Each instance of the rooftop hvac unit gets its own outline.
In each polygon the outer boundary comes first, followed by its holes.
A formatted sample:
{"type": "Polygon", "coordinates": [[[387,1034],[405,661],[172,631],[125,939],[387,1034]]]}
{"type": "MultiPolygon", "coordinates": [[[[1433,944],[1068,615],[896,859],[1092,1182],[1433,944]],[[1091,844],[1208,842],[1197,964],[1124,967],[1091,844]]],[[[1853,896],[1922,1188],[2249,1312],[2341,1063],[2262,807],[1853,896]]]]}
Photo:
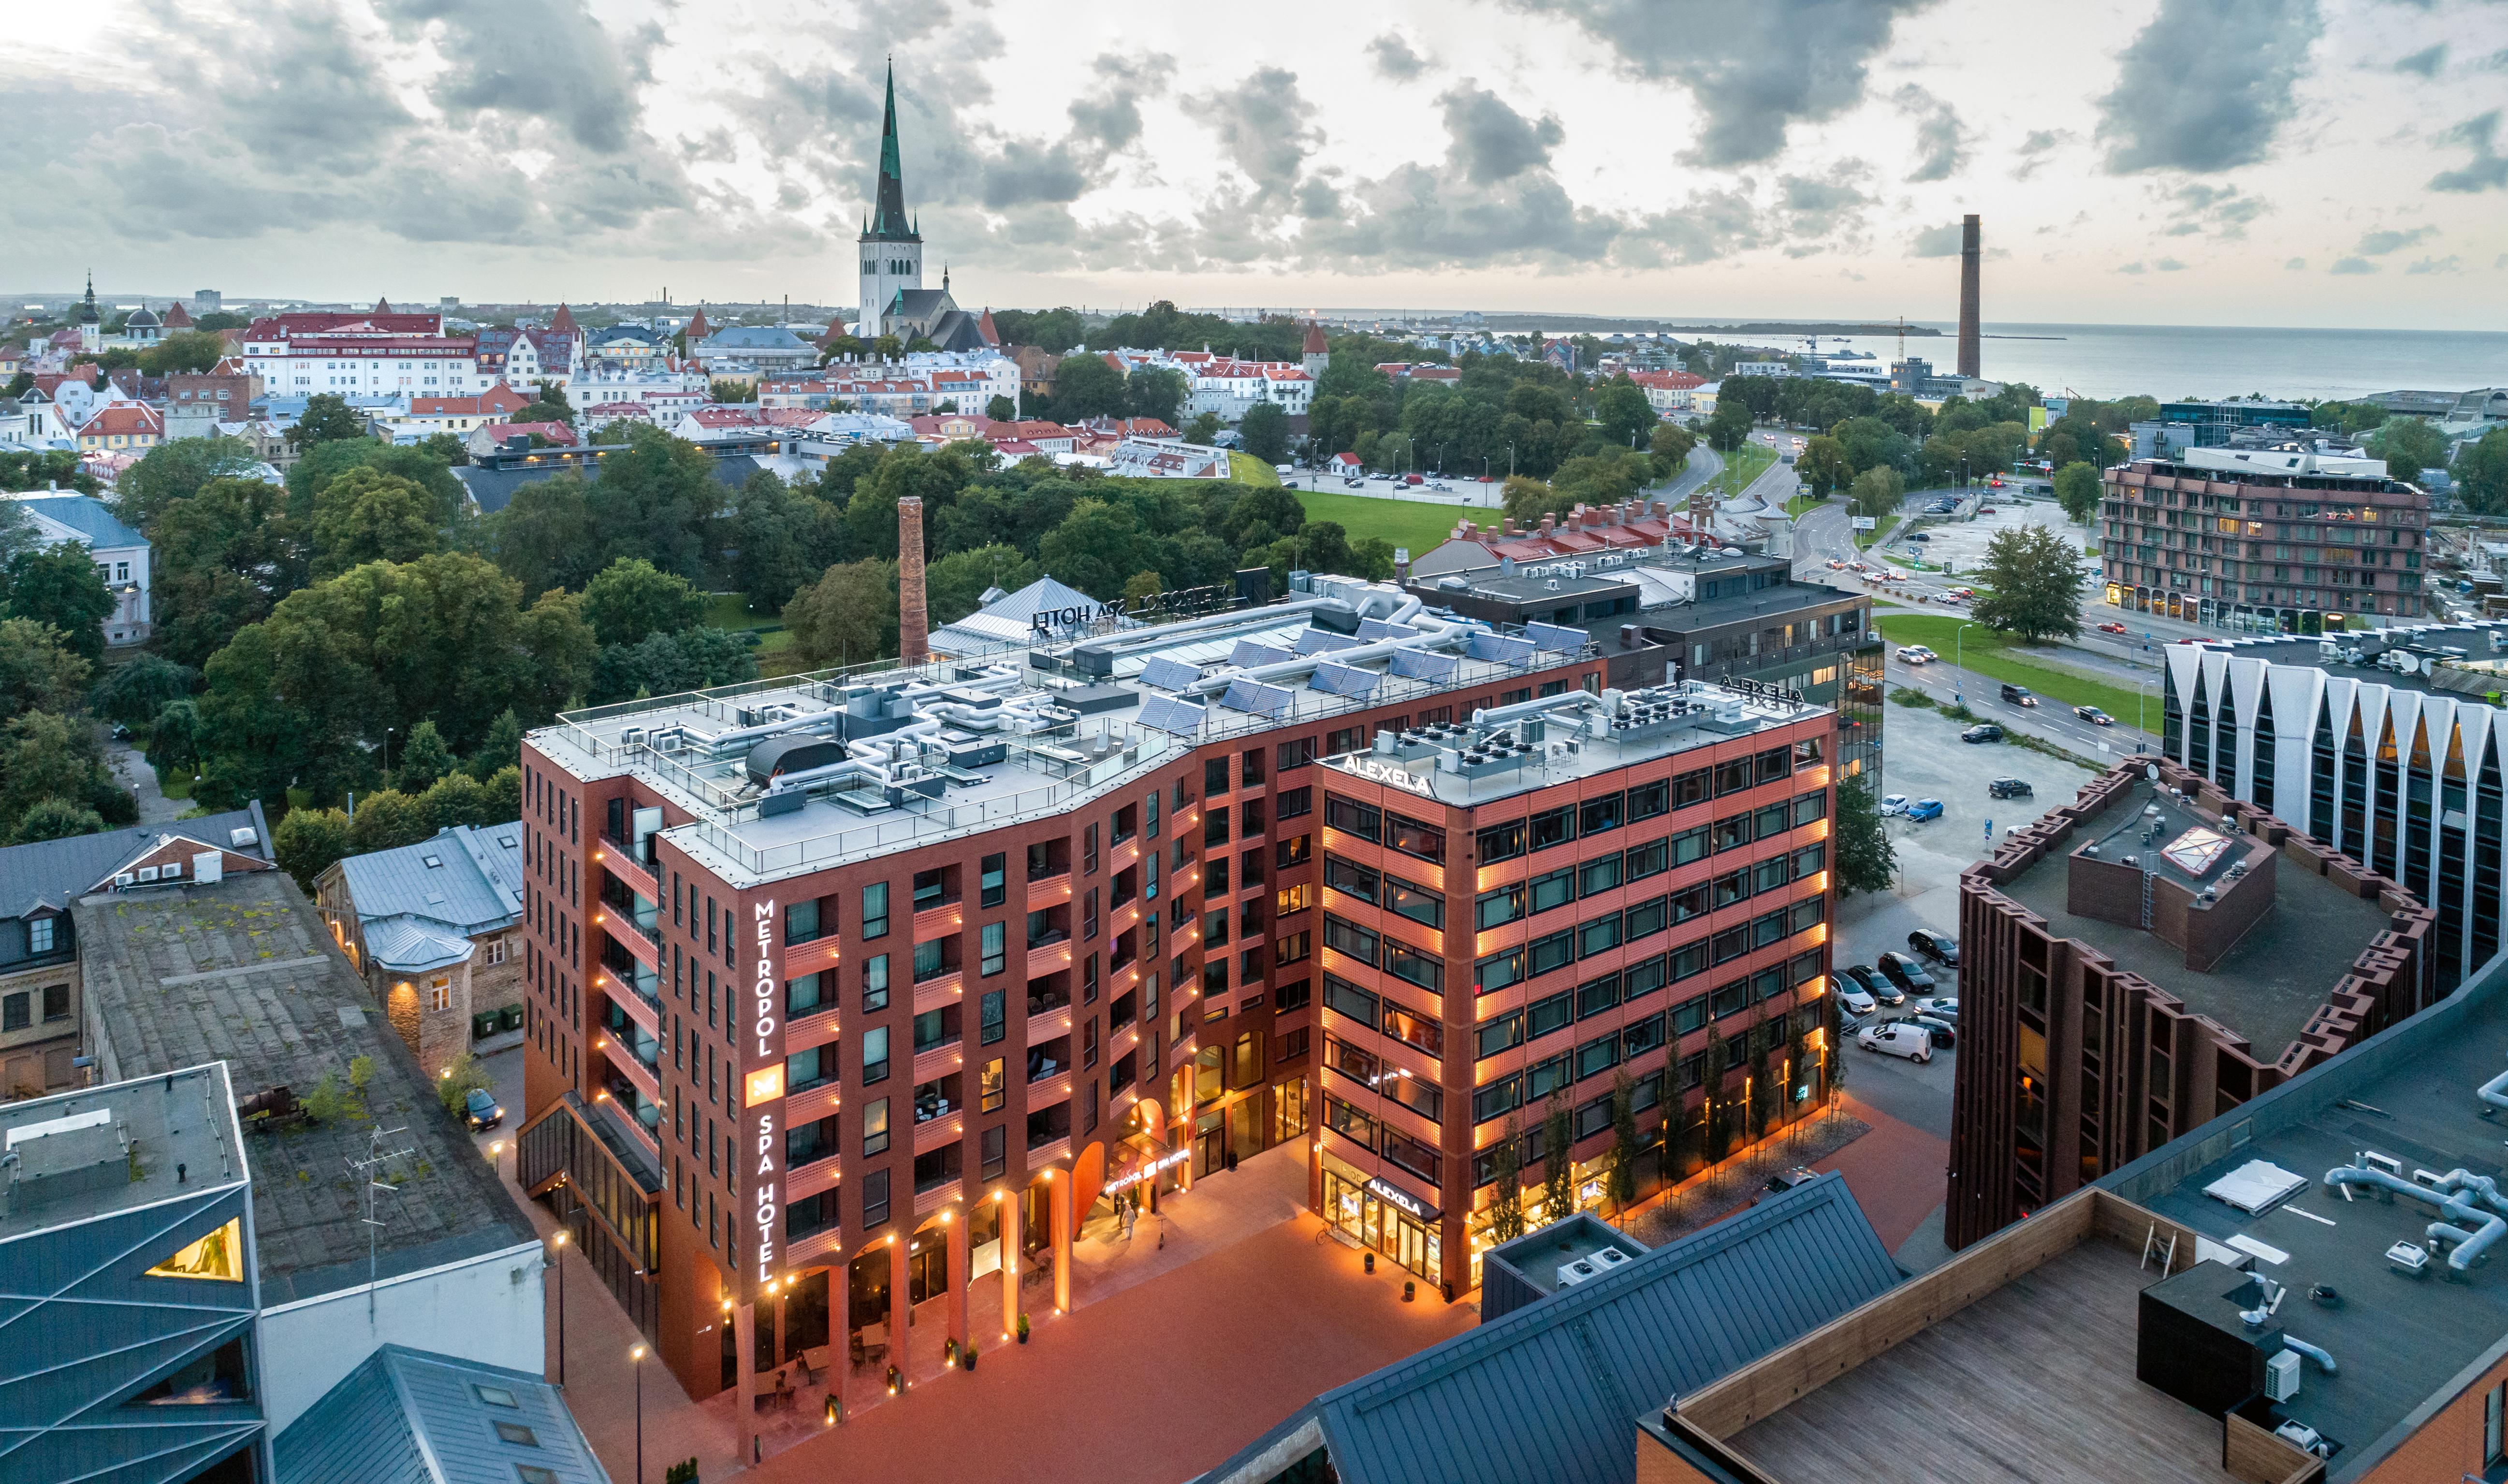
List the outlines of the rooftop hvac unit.
{"type": "Polygon", "coordinates": [[[1606,1271],[1621,1265],[1629,1261],[1628,1255],[1616,1248],[1605,1247],[1594,1253],[1590,1260],[1596,1265],[1598,1271],[1606,1271]]]}
{"type": "Polygon", "coordinates": [[[2302,1359],[2298,1352],[2284,1349],[2266,1360],[2265,1393],[2269,1400],[2286,1403],[2298,1395],[2302,1383],[2302,1359]]]}
{"type": "Polygon", "coordinates": [[[1557,1270],[1559,1287],[1563,1289],[1575,1286],[1598,1276],[1599,1269],[1590,1258],[1581,1258],[1559,1266],[1557,1270]]]}
{"type": "Polygon", "coordinates": [[[249,826],[236,828],[230,832],[231,845],[238,849],[247,849],[255,846],[260,842],[256,829],[249,826]]]}

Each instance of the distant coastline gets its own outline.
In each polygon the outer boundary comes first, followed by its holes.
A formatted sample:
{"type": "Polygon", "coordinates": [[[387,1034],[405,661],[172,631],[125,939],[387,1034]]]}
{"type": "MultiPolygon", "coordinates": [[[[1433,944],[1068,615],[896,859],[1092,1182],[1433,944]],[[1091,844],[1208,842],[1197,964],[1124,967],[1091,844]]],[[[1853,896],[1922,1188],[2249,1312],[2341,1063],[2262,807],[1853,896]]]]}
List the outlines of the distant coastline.
{"type": "MultiPolygon", "coordinates": [[[[1484,315],[1484,326],[1494,332],[1546,331],[1552,333],[1666,332],[1784,337],[1797,339],[1813,336],[1899,336],[1902,327],[1896,322],[1816,321],[1759,321],[1716,323],[1580,315],[1492,314],[1484,315]]],[[[1945,334],[1941,329],[1909,323],[1902,328],[1905,336],[1939,338],[1945,334]]]]}

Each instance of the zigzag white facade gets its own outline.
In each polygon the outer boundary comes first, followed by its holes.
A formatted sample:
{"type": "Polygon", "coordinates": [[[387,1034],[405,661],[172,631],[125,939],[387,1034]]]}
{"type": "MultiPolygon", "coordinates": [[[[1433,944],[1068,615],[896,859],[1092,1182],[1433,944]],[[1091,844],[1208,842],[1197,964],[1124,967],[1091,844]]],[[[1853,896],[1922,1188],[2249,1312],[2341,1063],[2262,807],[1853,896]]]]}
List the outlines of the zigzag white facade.
{"type": "MultiPolygon", "coordinates": [[[[2434,951],[2441,985],[2452,988],[2499,951],[2501,862],[2508,832],[2502,786],[2508,782],[2508,714],[2487,699],[2490,686],[2466,694],[2433,686],[2489,680],[2478,671],[2445,670],[2398,685],[2392,669],[2324,658],[2315,640],[2173,645],[2166,649],[2163,746],[2166,754],[2405,887],[2439,913],[2434,951]]],[[[2382,630],[2376,636],[2347,636],[2342,644],[2381,644],[2426,660],[2431,653],[2489,661],[2508,646],[2508,622],[2382,630]]]]}

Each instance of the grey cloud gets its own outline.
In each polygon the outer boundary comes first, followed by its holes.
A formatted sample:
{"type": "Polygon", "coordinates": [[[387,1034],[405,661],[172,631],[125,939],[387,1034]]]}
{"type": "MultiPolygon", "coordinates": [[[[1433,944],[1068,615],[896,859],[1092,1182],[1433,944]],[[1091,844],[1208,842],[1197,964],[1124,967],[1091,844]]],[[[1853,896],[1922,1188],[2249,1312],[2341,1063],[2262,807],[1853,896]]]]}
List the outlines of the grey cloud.
{"type": "Polygon", "coordinates": [[[2330,272],[2336,275],[2348,276],[2374,274],[2379,271],[2377,265],[2360,256],[2347,256],[2339,259],[2331,265],[2330,272]]]}
{"type": "Polygon", "coordinates": [[[2162,0],[2158,15],[2123,50],[2117,87],[2097,102],[2102,115],[2097,136],[2108,145],[2105,166],[2113,174],[2166,169],[2214,174],[2266,158],[2277,131],[2297,111],[2294,86],[2306,67],[2308,50],[2324,28],[2314,0],[2162,0]]]}
{"type": "Polygon", "coordinates": [[[1493,93],[1467,84],[1440,95],[1439,101],[1456,157],[1466,178],[1478,186],[1511,178],[1528,169],[1548,167],[1552,151],[1565,139],[1564,128],[1555,115],[1544,114],[1537,122],[1526,119],[1493,93]]]}
{"type": "Polygon", "coordinates": [[[2451,254],[2443,258],[2423,257],[2407,268],[2407,275],[2455,274],[2461,271],[2462,261],[2459,255],[2451,254]]]}
{"type": "Polygon", "coordinates": [[[1398,34],[1389,32],[1373,38],[1367,45],[1367,50],[1378,72],[1388,79],[1404,82],[1419,77],[1426,68],[1427,62],[1398,34]]]}
{"type": "Polygon", "coordinates": [[[1784,147],[1790,124],[1831,119],[1863,100],[1869,61],[1888,45],[1897,18],[1924,8],[1931,0],[1765,0],[1744,6],[1717,0],[1505,0],[1517,11],[1567,18],[1613,51],[1625,69],[1642,78],[1674,81],[1688,89],[1705,117],[1688,159],[1713,167],[1732,167],[1770,159],[1784,147]]]}
{"type": "Polygon", "coordinates": [[[2177,272],[2185,270],[2188,265],[2173,257],[2162,257],[2153,261],[2152,266],[2160,272],[2177,272]]]}
{"type": "MultiPolygon", "coordinates": [[[[578,146],[607,155],[629,147],[641,113],[634,92],[638,72],[645,70],[645,54],[632,61],[579,0],[386,0],[380,14],[403,32],[440,27],[440,50],[452,66],[430,93],[435,101],[458,119],[484,111],[540,118],[563,128],[578,146]]],[[[653,32],[642,40],[643,52],[648,54],[653,32]]]]}
{"type": "Polygon", "coordinates": [[[2294,271],[2302,271],[2307,267],[2307,260],[2304,257],[2292,257],[2285,260],[2282,266],[2285,270],[2294,271]]]}
{"type": "Polygon", "coordinates": [[[2473,160],[2461,169],[2443,171],[2428,182],[2428,190],[2455,193],[2474,193],[2508,186],[2508,157],[2496,152],[2495,138],[2502,111],[2495,108],[2457,124],[2441,136],[2441,144],[2468,147],[2473,153],[2473,160]]]}
{"type": "Polygon", "coordinates": [[[2244,194],[2234,185],[2213,186],[2194,180],[2158,196],[2163,205],[2181,218],[2166,231],[2169,236],[2184,236],[2209,232],[2223,240],[2243,239],[2247,225],[2271,209],[2262,199],[2244,194]]]}
{"type": "Polygon", "coordinates": [[[2419,242],[2436,234],[2435,227],[2425,225],[2405,231],[2387,230],[2376,230],[2364,234],[2355,249],[2358,254],[2366,256],[2383,256],[2419,242]]]}
{"type": "Polygon", "coordinates": [[[1271,203],[1292,192],[1306,161],[1323,141],[1322,131],[1306,122],[1309,111],[1298,91],[1296,74],[1274,66],[1255,70],[1236,88],[1186,99],[1188,108],[1205,121],[1216,133],[1223,153],[1252,184],[1256,203],[1271,203]]]}
{"type": "Polygon", "coordinates": [[[1099,86],[1091,93],[1072,102],[1067,109],[1075,136],[1087,139],[1105,152],[1125,149],[1139,139],[1144,126],[1138,105],[1140,99],[1163,95],[1173,58],[1159,54],[1137,59],[1107,53],[1092,64],[1099,86]]]}
{"type": "Polygon", "coordinates": [[[2056,129],[2031,130],[2016,150],[2022,161],[2011,173],[2014,180],[2026,180],[2047,165],[2057,148],[2074,141],[2077,137],[2071,130],[2056,129]]]}
{"type": "Polygon", "coordinates": [[[1893,96],[1893,103],[1904,114],[1916,120],[1917,165],[1906,178],[1910,183],[1945,180],[1966,162],[1972,131],[1963,125],[1953,105],[1914,83],[1901,87],[1893,96]]]}
{"type": "Polygon", "coordinates": [[[2116,271],[2120,273],[2131,275],[2143,275],[2146,271],[2146,265],[2141,261],[2137,260],[2120,266],[2116,271]]]}
{"type": "Polygon", "coordinates": [[[1910,242],[1909,255],[1919,258],[1938,258],[1955,256],[1960,253],[1963,241],[1963,227],[1955,222],[1921,229],[1915,233],[1910,242]]]}
{"type": "Polygon", "coordinates": [[[2439,43],[2400,58],[2392,66],[2397,73],[2415,74],[2426,78],[2434,78],[2443,67],[2449,52],[2448,44],[2439,43]]]}

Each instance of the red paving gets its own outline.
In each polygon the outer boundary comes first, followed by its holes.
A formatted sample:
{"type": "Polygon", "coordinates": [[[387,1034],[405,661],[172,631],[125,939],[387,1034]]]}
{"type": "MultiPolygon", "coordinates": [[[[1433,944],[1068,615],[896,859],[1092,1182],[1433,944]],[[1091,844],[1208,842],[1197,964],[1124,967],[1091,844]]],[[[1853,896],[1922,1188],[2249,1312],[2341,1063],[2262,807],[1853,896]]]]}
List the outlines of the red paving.
{"type": "Polygon", "coordinates": [[[950,1373],[773,1457],[745,1476],[766,1481],[895,1481],[945,1473],[973,1479],[1085,1478],[1091,1484],[1176,1484],[1217,1465],[1314,1396],[1472,1326],[1473,1309],[1438,1303],[1424,1283],[1418,1303],[1401,1303],[1399,1272],[1381,1259],[1377,1276],[1362,1275],[1360,1254],[1335,1243],[1317,1243],[1318,1219],[1305,1214],[1037,1328],[1029,1345],[983,1348],[976,1374],[950,1373]]]}
{"type": "Polygon", "coordinates": [[[1949,1146],[1947,1141],[1881,1112],[1843,1092],[1847,1112],[1868,1125],[1870,1131],[1813,1167],[1816,1172],[1840,1171],[1886,1250],[1896,1251],[1944,1200],[1949,1146]]]}

